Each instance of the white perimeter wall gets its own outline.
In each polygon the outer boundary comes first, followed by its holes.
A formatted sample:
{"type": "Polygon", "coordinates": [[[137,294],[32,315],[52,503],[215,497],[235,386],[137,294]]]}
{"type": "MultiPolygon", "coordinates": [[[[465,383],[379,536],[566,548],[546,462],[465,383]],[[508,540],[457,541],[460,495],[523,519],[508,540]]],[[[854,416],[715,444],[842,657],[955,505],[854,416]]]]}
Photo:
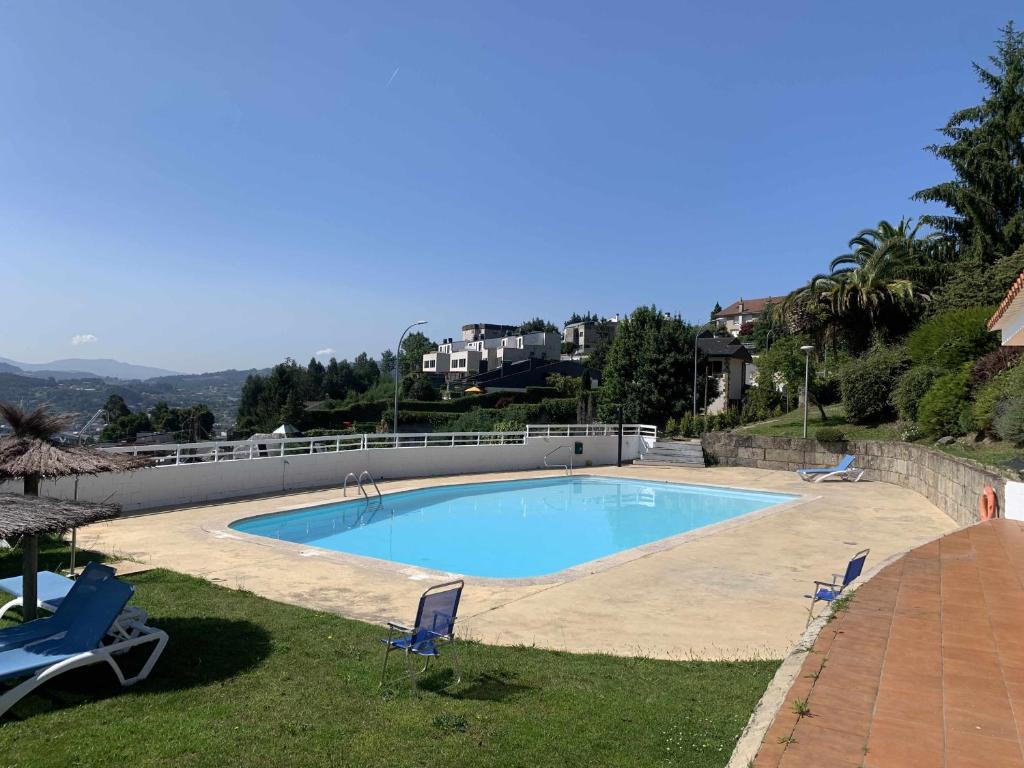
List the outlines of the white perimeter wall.
{"type": "MultiPolygon", "coordinates": [[[[562,450],[550,458],[551,463],[566,463],[575,441],[583,444],[583,454],[572,456],[574,468],[583,467],[588,460],[594,466],[615,464],[617,457],[617,436],[563,437],[528,438],[524,444],[442,447],[383,448],[231,461],[208,462],[151,468],[130,473],[84,476],[78,479],[78,499],[85,501],[108,501],[121,505],[126,512],[168,506],[179,506],[263,494],[341,485],[348,472],[367,470],[378,480],[534,469],[544,468],[543,455],[561,445],[569,445],[569,450],[562,450]]],[[[41,495],[73,499],[75,479],[64,478],[56,481],[44,481],[40,488],[41,495]]],[[[638,459],[645,440],[652,444],[653,438],[623,436],[623,460],[638,459]]],[[[7,483],[0,491],[20,492],[20,483],[7,483]]]]}

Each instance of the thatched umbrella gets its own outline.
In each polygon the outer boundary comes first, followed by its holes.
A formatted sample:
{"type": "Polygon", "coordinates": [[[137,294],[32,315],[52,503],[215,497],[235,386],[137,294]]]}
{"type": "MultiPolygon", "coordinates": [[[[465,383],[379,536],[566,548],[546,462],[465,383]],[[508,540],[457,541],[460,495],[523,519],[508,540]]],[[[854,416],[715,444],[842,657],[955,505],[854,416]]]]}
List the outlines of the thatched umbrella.
{"type": "MultiPolygon", "coordinates": [[[[126,471],[150,465],[149,459],[120,454],[116,454],[79,446],[61,446],[55,442],[55,436],[69,424],[66,418],[49,414],[47,405],[28,413],[10,404],[0,403],[0,414],[12,428],[14,434],[0,439],[0,480],[23,478],[23,495],[38,497],[40,480],[60,477],[109,472],[126,471]]],[[[23,534],[23,614],[26,619],[35,618],[37,607],[38,535],[50,529],[44,527],[34,534],[29,526],[23,534]]],[[[46,507],[34,507],[44,516],[46,507]]],[[[18,514],[32,514],[30,507],[25,507],[25,512],[18,514]]],[[[64,530],[75,526],[67,525],[57,530],[64,530]]]]}
{"type": "Polygon", "coordinates": [[[8,539],[20,537],[64,533],[76,527],[114,518],[120,514],[120,506],[107,503],[92,503],[6,493],[0,495],[0,538],[8,539]]]}

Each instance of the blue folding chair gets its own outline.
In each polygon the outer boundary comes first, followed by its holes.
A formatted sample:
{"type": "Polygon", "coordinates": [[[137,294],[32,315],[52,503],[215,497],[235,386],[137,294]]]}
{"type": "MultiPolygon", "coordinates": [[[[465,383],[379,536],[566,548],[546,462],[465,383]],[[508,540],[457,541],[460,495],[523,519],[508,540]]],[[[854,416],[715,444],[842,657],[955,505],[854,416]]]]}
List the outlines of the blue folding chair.
{"type": "Polygon", "coordinates": [[[430,659],[439,657],[442,645],[450,647],[456,679],[446,687],[457,684],[462,680],[454,645],[454,626],[464,584],[462,579],[430,587],[421,595],[414,624],[410,627],[390,622],[388,638],[381,640],[386,646],[379,688],[385,686],[389,656],[392,651],[401,651],[405,656],[411,689],[416,692],[416,677],[427,670],[430,659]],[[423,658],[423,667],[417,671],[414,656],[423,658]]]}
{"type": "Polygon", "coordinates": [[[814,593],[804,596],[811,599],[810,611],[813,612],[815,603],[819,601],[830,603],[840,597],[847,586],[861,575],[867,558],[871,549],[865,549],[855,554],[848,564],[844,574],[832,573],[833,578],[831,582],[815,581],[814,593]]]}

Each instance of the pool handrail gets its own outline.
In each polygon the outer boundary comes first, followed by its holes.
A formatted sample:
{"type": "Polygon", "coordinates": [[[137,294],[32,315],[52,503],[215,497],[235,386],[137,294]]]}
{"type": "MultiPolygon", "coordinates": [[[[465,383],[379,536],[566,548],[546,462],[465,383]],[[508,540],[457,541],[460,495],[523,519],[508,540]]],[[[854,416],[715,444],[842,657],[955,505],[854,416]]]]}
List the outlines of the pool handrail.
{"type": "Polygon", "coordinates": [[[567,475],[572,476],[572,450],[569,450],[569,464],[550,464],[548,461],[548,457],[562,449],[571,449],[571,446],[565,444],[561,444],[544,455],[543,460],[545,467],[554,468],[561,468],[565,469],[567,475]]]}

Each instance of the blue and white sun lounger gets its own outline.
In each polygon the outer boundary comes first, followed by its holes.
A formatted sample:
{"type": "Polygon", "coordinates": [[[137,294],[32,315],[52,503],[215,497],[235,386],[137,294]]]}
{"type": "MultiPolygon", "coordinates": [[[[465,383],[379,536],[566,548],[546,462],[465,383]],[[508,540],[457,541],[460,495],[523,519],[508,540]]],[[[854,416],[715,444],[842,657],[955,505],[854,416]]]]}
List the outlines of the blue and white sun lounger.
{"type": "Polygon", "coordinates": [[[53,617],[36,620],[0,630],[0,680],[27,679],[0,696],[0,716],[37,687],[60,674],[76,668],[104,662],[111,666],[122,686],[128,686],[148,676],[167,643],[168,636],[162,631],[121,616],[134,590],[132,586],[117,580],[112,569],[91,563],[61,601],[53,617]],[[155,645],[140,672],[133,677],[126,677],[114,657],[134,647],[150,642],[155,645]]]}
{"type": "MultiPolygon", "coordinates": [[[[37,573],[37,585],[38,607],[46,612],[54,613],[75,583],[72,579],[50,571],[45,571],[37,573]]],[[[0,606],[0,620],[10,609],[23,606],[23,576],[0,579],[0,591],[12,595],[12,599],[0,606]]],[[[140,608],[128,605],[120,619],[132,619],[144,624],[147,619],[147,613],[140,608]]],[[[102,568],[108,570],[112,576],[115,570],[95,563],[90,563],[79,578],[83,578],[88,571],[102,568]]]]}
{"type": "MultiPolygon", "coordinates": [[[[38,607],[53,614],[75,582],[73,580],[51,571],[42,571],[37,576],[38,607]]],[[[9,609],[23,605],[23,579],[21,575],[0,580],[0,591],[4,592],[13,596],[12,600],[0,606],[0,619],[9,609]]]]}
{"type": "Polygon", "coordinates": [[[820,482],[835,477],[856,482],[860,480],[865,471],[852,466],[856,458],[852,455],[845,455],[835,467],[798,469],[797,473],[800,478],[807,481],[820,482]]]}

